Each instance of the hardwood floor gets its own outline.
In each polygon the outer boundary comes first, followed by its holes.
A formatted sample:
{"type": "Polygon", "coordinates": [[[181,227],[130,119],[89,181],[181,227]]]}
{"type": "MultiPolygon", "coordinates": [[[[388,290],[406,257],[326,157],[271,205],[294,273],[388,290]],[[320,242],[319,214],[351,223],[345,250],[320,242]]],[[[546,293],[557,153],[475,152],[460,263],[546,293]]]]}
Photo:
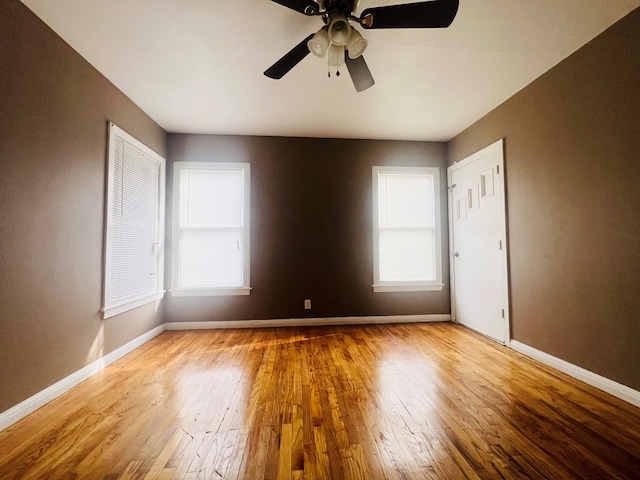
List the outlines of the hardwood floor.
{"type": "Polygon", "coordinates": [[[640,479],[640,410],[454,324],[419,324],[337,327],[166,332],[40,410],[0,433],[0,479],[336,479],[559,479],[640,479]]]}

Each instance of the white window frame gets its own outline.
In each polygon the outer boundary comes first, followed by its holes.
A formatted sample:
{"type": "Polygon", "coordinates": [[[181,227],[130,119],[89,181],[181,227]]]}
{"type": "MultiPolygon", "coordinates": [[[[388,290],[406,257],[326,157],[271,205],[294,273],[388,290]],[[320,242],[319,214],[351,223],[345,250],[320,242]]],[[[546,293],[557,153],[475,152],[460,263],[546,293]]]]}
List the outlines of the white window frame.
{"type": "Polygon", "coordinates": [[[110,122],[109,127],[108,154],[108,175],[105,240],[104,273],[104,293],[102,313],[105,319],[109,318],[146,304],[162,299],[164,294],[164,282],[163,278],[164,266],[165,169],[165,159],[122,129],[110,122]],[[149,248],[156,257],[156,271],[152,274],[156,277],[155,287],[153,291],[112,299],[113,285],[114,280],[111,267],[115,257],[114,232],[114,186],[116,143],[119,139],[130,148],[135,148],[152,164],[159,169],[158,185],[157,224],[157,237],[153,239],[147,239],[150,243],[149,248]]]}
{"type": "Polygon", "coordinates": [[[442,259],[441,236],[442,232],[440,200],[440,169],[436,167],[409,167],[387,166],[372,166],[373,188],[372,194],[373,202],[373,267],[374,277],[372,285],[374,292],[407,292],[430,291],[441,291],[444,286],[442,282],[442,259]],[[379,268],[379,238],[378,191],[378,179],[380,173],[407,173],[426,174],[433,177],[433,191],[434,197],[433,201],[434,213],[434,257],[435,279],[431,282],[395,281],[380,281],[379,268]]]}
{"type": "Polygon", "coordinates": [[[250,163],[222,162],[175,162],[173,169],[173,226],[172,241],[173,245],[172,252],[172,279],[171,296],[219,296],[250,295],[251,290],[250,281],[250,163]],[[244,181],[244,203],[243,214],[244,218],[243,239],[244,248],[243,285],[235,287],[213,288],[184,288],[179,283],[179,277],[180,247],[179,243],[180,235],[180,212],[181,184],[180,180],[182,171],[190,169],[197,170],[242,170],[244,181]]]}

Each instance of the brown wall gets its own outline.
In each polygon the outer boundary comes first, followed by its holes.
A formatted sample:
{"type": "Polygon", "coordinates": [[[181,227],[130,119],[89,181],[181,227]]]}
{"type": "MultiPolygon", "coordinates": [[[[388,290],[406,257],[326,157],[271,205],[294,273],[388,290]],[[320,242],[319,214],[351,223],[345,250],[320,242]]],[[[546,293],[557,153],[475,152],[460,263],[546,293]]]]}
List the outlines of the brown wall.
{"type": "Polygon", "coordinates": [[[512,333],[514,339],[640,391],[640,12],[639,8],[448,143],[449,164],[459,160],[502,137],[506,144],[506,172],[509,233],[512,333]]]}
{"type": "Polygon", "coordinates": [[[21,3],[15,0],[0,0],[0,413],[161,323],[157,305],[150,305],[103,322],[98,311],[102,304],[103,242],[107,130],[107,121],[113,121],[161,154],[165,156],[166,133],[38,19],[21,3]]]}
{"type": "MultiPolygon", "coordinates": [[[[371,199],[372,165],[441,166],[442,214],[446,220],[445,145],[437,143],[415,142],[195,135],[171,135],[168,142],[169,157],[172,161],[216,161],[247,162],[251,163],[251,295],[235,297],[174,297],[165,299],[165,321],[211,321],[351,316],[427,314],[448,314],[450,310],[448,287],[439,292],[403,293],[373,293],[371,199]],[[307,298],[312,299],[312,310],[304,310],[302,301],[307,298]]],[[[442,239],[445,262],[448,242],[445,223],[442,239]]],[[[448,284],[448,265],[444,265],[444,282],[448,284]]]]}
{"type": "MultiPolygon", "coordinates": [[[[165,321],[191,321],[449,313],[449,292],[373,294],[371,258],[371,166],[387,164],[441,166],[444,186],[445,145],[429,143],[287,138],[171,135],[166,150],[166,133],[17,0],[0,0],[0,389],[0,413],[165,321]],[[105,321],[101,320],[107,121],[113,121],[170,160],[239,161],[252,164],[252,294],[248,297],[166,298],[163,318],[155,303],[105,321]],[[314,300],[311,312],[301,308],[304,297],[314,300]]],[[[635,40],[640,38],[639,9],[447,144],[449,164],[505,136],[513,333],[514,339],[640,390],[640,221],[640,161],[640,57],[635,40]]],[[[448,258],[446,228],[442,238],[444,258],[448,258]]],[[[444,282],[448,284],[448,265],[444,265],[444,282]]],[[[444,187],[442,214],[446,214],[444,187]]]]}

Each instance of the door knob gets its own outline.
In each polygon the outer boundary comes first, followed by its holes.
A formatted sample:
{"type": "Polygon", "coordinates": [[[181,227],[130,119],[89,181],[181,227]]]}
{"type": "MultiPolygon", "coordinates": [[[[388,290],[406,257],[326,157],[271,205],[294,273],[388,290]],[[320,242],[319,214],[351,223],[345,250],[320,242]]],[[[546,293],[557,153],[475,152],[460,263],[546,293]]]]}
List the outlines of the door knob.
{"type": "Polygon", "coordinates": [[[460,256],[458,252],[454,252],[452,255],[452,256],[457,258],[458,257],[460,256]]]}

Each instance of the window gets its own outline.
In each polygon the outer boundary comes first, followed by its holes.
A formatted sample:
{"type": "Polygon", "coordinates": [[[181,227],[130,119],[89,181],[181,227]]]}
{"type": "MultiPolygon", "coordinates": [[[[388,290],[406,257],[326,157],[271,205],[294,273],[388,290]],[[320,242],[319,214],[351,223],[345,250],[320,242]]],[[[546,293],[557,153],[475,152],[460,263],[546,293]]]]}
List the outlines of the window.
{"type": "Polygon", "coordinates": [[[165,160],[140,142],[113,124],[109,124],[108,171],[106,238],[104,301],[103,311],[105,319],[163,297],[164,182],[165,178],[165,160]]]}
{"type": "Polygon", "coordinates": [[[374,284],[374,292],[442,290],[441,246],[440,241],[441,236],[439,195],[439,172],[438,168],[413,167],[373,167],[373,212],[374,284]]]}
{"type": "Polygon", "coordinates": [[[250,295],[249,267],[250,263],[249,194],[250,164],[244,163],[175,162],[174,167],[174,212],[172,295],[250,295]]]}

